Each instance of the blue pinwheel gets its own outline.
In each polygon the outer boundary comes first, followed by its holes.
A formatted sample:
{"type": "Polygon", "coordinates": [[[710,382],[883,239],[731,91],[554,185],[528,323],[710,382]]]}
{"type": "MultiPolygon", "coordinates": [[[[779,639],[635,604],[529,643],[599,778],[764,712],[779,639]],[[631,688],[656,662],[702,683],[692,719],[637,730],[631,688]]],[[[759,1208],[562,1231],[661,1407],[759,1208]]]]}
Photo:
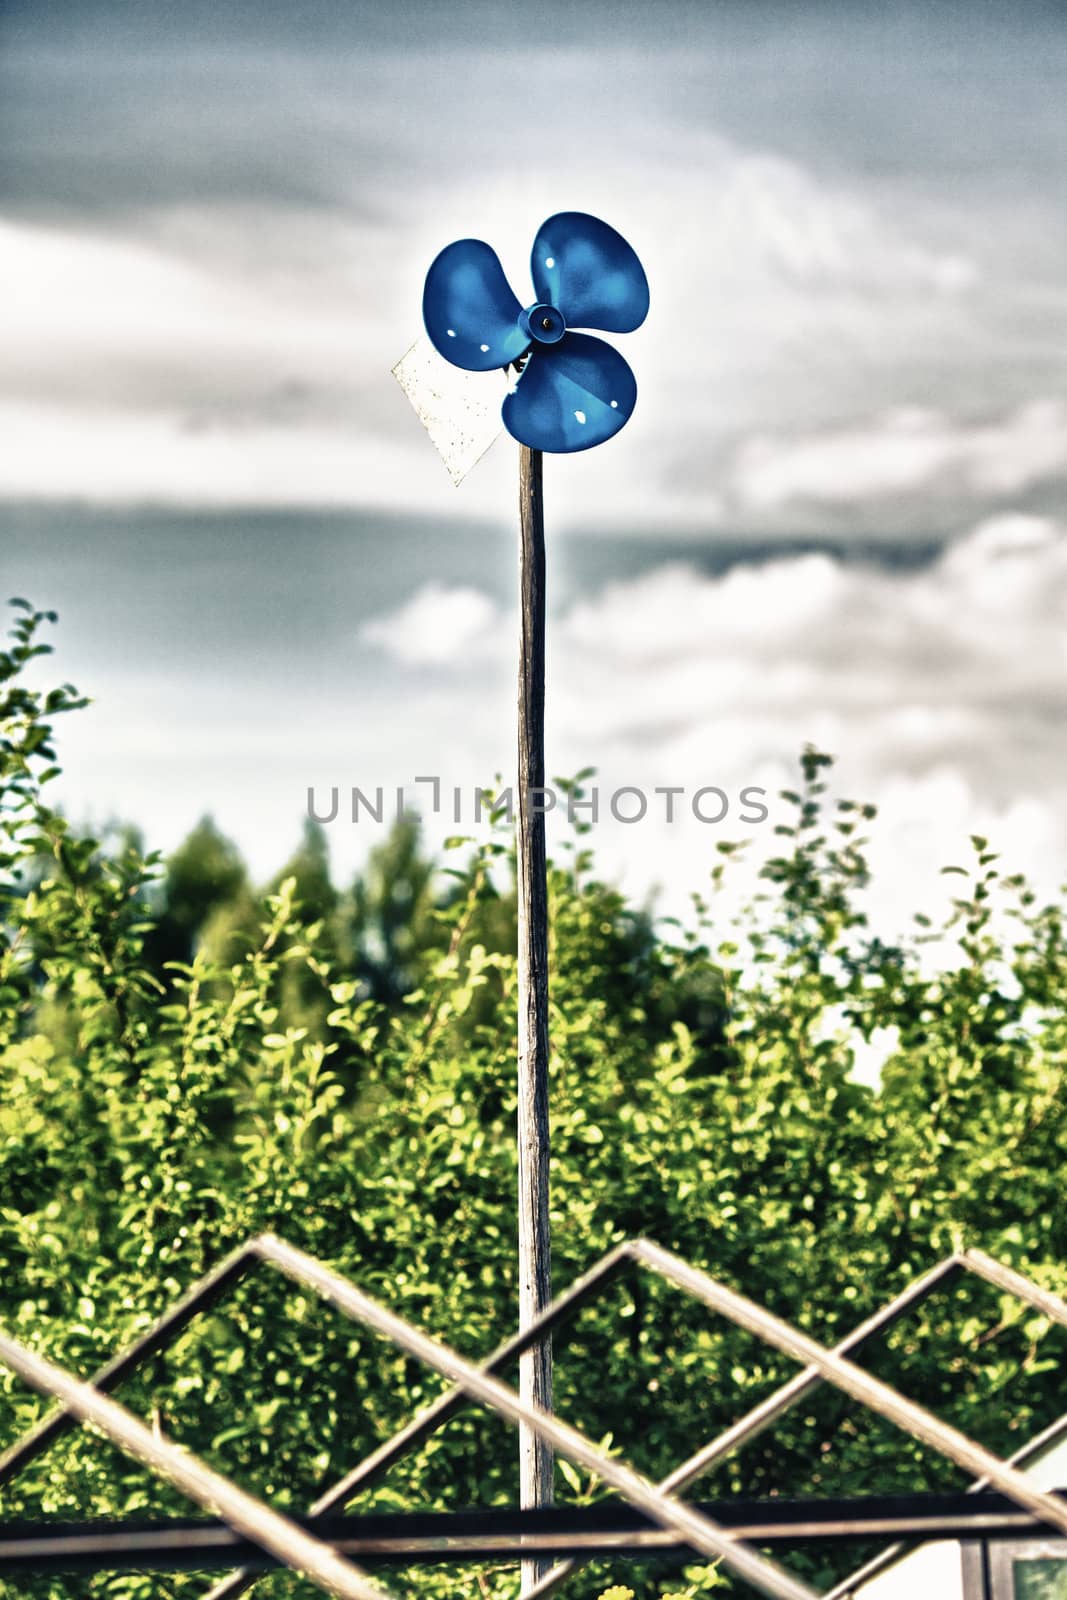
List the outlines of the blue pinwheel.
{"type": "Polygon", "coordinates": [[[428,271],[423,298],[424,325],[434,346],[451,364],[473,372],[512,367],[519,373],[502,405],[504,427],[521,443],[538,451],[570,453],[600,444],[621,430],[633,411],[638,386],[628,364],[609,343],[573,328],[594,328],[618,333],[634,331],[645,319],[649,305],[648,281],[635,251],[619,233],[599,219],[581,212],[562,212],[551,217],[539,228],[530,258],[535,300],[524,308],[511,290],[496,252],[482,240],[462,239],[441,250],[428,271]]]}

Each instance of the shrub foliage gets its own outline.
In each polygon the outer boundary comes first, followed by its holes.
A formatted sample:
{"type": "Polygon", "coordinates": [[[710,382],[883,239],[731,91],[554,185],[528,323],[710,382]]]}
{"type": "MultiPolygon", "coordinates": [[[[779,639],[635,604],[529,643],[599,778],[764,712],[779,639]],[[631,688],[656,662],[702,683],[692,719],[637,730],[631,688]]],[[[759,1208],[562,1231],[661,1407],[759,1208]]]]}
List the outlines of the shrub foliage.
{"type": "MultiPolygon", "coordinates": [[[[142,853],[131,830],[85,838],[48,801],[56,718],[85,704],[73,688],[35,689],[49,616],[21,603],[0,668],[0,1324],[53,1359],[86,1376],[144,1328],[237,1242],[269,1229],[318,1256],[467,1355],[481,1356],[515,1324],[514,912],[506,834],[456,850],[449,873],[432,874],[409,827],[380,850],[351,894],[334,891],[314,829],[288,870],[258,897],[231,847],[205,823],[168,864],[142,853]]],[[[1062,1292],[1066,951],[1062,905],[1043,905],[975,838],[944,923],[890,945],[868,931],[862,913],[869,807],[832,797],[828,757],[809,749],[758,899],[725,927],[714,896],[734,849],[726,845],[687,926],[654,922],[597,878],[587,840],[578,836],[551,867],[554,1278],[562,1287],[622,1237],[650,1236],[831,1343],[950,1249],[977,1243],[1062,1292]],[[873,1037],[887,1056],[879,1090],[856,1080],[855,1050],[873,1037]]],[[[441,1389],[438,1378],[264,1272],[243,1284],[123,1388],[122,1401],[254,1492],[298,1510],[441,1389]]],[[[795,1369],[649,1278],[634,1278],[588,1309],[557,1342],[558,1409],[654,1477],[663,1474],[795,1369]]],[[[873,1368],[999,1451],[1012,1449],[1055,1414],[1060,1335],[1040,1317],[975,1283],[931,1301],[865,1357],[873,1368]]],[[[701,1495],[857,1492],[957,1483],[952,1468],[824,1390],[703,1482],[701,1495]]],[[[71,1432],[0,1495],[4,1516],[87,1516],[188,1509],[176,1495],[87,1431],[71,1432]]],[[[514,1438],[499,1422],[469,1409],[358,1503],[386,1508],[508,1504],[517,1493],[514,1438]]],[[[125,1575],[19,1585],[30,1595],[196,1595],[204,1578],[125,1575]]],[[[46,1404],[0,1370],[0,1448],[29,1428],[46,1404]]],[[[650,1566],[627,1578],[642,1594],[729,1586],[723,1574],[686,1568],[684,1580],[650,1566]]],[[[475,1593],[474,1577],[439,1570],[394,1584],[475,1593]]],[[[584,1502],[600,1491],[560,1463],[559,1497],[584,1502]]],[[[571,1580],[570,1594],[598,1594],[609,1573],[603,1566],[571,1580]]],[[[297,1578],[273,1575],[262,1592],[311,1594],[297,1578]]],[[[480,1579],[480,1592],[514,1592],[514,1572],[480,1579]]]]}

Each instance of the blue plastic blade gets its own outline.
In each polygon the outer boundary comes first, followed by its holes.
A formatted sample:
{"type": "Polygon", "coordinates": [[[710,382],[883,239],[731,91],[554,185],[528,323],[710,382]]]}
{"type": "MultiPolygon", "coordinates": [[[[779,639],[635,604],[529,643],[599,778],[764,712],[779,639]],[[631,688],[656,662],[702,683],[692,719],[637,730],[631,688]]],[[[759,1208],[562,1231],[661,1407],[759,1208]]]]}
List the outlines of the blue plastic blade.
{"type": "Polygon", "coordinates": [[[631,332],[643,322],[649,309],[649,290],[645,273],[634,250],[616,230],[590,214],[566,212],[549,217],[539,230],[532,250],[531,271],[538,299],[558,307],[570,327],[591,327],[616,332],[631,332]]]}
{"type": "Polygon", "coordinates": [[[522,307],[509,287],[496,252],[484,241],[467,239],[451,243],[436,257],[427,274],[423,299],[423,316],[428,335],[439,354],[458,367],[475,372],[505,367],[523,353],[531,341],[517,323],[522,307]]]}
{"type": "Polygon", "coordinates": [[[626,361],[608,343],[588,335],[568,332],[558,344],[535,347],[513,391],[505,399],[502,410],[505,427],[518,441],[540,451],[567,453],[586,449],[606,441],[622,428],[635,408],[637,383],[626,361]]]}

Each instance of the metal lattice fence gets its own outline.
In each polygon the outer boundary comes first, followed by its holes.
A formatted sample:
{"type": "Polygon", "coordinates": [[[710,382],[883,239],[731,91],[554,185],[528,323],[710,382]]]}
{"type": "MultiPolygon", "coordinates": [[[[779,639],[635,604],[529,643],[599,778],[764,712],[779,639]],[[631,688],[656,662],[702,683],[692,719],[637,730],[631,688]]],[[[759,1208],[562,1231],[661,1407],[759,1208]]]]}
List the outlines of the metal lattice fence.
{"type": "Polygon", "coordinates": [[[531,1593],[546,1598],[587,1558],[685,1551],[718,1561],[773,1600],[839,1600],[903,1548],[900,1543],[822,1596],[757,1547],[866,1535],[911,1540],[950,1536],[994,1538],[1049,1530],[1067,1536],[1067,1500],[1036,1488],[1022,1470],[1025,1451],[1005,1461],[864,1369],[854,1359],[870,1340],[961,1274],[973,1274],[1067,1327],[1067,1301],[974,1249],[941,1260],[831,1349],[659,1246],[641,1238],[618,1245],[550,1304],[522,1333],[509,1338],[478,1366],[371,1298],[335,1270],[273,1236],[263,1235],[234,1251],[127,1348],[85,1382],[0,1332],[0,1361],[60,1406],[0,1455],[0,1490],[71,1427],[88,1423],[215,1518],[87,1524],[0,1524],[0,1574],[27,1571],[232,1569],[203,1600],[233,1600],[271,1566],[287,1566],[342,1600],[380,1600],[389,1594],[366,1564],[557,1558],[531,1593]],[[283,1515],[148,1426],[112,1398],[113,1391],[147,1359],[158,1354],[245,1276],[271,1267],[451,1381],[453,1387],[355,1465],[298,1518],[283,1515]],[[498,1376],[526,1350],[546,1339],[621,1275],[633,1271],[650,1272],[801,1365],[803,1370],[654,1484],[558,1416],[528,1404],[498,1376]],[[967,1495],[876,1497],[855,1500],[691,1503],[680,1493],[823,1384],[829,1384],[974,1475],[967,1495]],[[617,1492],[621,1501],[582,1509],[342,1516],[346,1507],[471,1400],[515,1425],[525,1425],[557,1452],[617,1492]]]}

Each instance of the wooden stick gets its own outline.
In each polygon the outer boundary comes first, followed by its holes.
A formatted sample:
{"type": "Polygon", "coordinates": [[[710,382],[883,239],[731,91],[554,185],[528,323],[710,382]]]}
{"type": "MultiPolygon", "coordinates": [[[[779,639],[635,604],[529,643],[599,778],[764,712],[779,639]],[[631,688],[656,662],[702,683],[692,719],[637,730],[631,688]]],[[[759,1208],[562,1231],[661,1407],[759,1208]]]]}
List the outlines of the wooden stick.
{"type": "MultiPolygon", "coordinates": [[[[551,1300],[549,1197],[548,1014],[548,920],[544,810],[545,559],[542,494],[542,453],[520,446],[520,597],[521,637],[518,696],[518,823],[517,846],[518,970],[518,1192],[519,1326],[522,1331],[551,1300]]],[[[520,1428],[520,1504],[525,1509],[549,1506],[553,1500],[553,1456],[551,1448],[527,1428],[520,1428]]],[[[550,1338],[520,1357],[519,1392],[522,1400],[552,1410],[552,1355],[550,1338]]],[[[549,1565],[542,1560],[522,1563],[522,1590],[531,1589],[549,1565]]]]}

